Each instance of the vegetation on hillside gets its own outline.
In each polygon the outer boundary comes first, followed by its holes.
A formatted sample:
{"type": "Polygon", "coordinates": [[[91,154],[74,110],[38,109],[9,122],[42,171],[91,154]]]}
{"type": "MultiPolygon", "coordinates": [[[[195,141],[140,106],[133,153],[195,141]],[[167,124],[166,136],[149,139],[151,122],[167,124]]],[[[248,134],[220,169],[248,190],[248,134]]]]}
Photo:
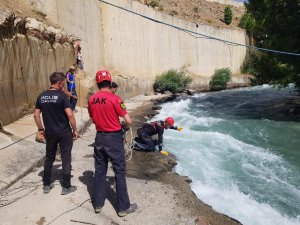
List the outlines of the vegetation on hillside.
{"type": "MultiPolygon", "coordinates": [[[[240,25],[252,34],[256,46],[266,48],[300,54],[300,5],[298,0],[268,0],[264,1],[258,0],[249,0],[246,5],[247,13],[244,17],[243,21],[240,22],[240,25]]],[[[254,82],[257,84],[268,83],[279,84],[283,86],[294,83],[300,88],[300,56],[287,55],[275,53],[273,53],[250,51],[248,59],[245,62],[243,67],[244,71],[248,71],[255,76],[254,82]]]]}
{"type": "Polygon", "coordinates": [[[183,92],[192,81],[192,80],[189,76],[185,68],[184,67],[178,70],[176,69],[171,69],[157,76],[153,86],[154,91],[164,93],[162,92],[168,91],[172,92],[174,94],[183,92]]]}
{"type": "Polygon", "coordinates": [[[232,10],[230,6],[226,6],[224,12],[224,21],[227,25],[231,24],[233,15],[232,10]]]}
{"type": "Polygon", "coordinates": [[[205,24],[218,27],[222,27],[234,29],[239,29],[238,24],[242,15],[244,14],[245,8],[241,7],[230,6],[232,13],[232,19],[230,24],[228,26],[224,21],[224,12],[226,5],[215,2],[212,2],[204,0],[136,0],[145,4],[149,7],[151,7],[162,12],[170,15],[175,16],[184,20],[198,24],[205,24]]]}

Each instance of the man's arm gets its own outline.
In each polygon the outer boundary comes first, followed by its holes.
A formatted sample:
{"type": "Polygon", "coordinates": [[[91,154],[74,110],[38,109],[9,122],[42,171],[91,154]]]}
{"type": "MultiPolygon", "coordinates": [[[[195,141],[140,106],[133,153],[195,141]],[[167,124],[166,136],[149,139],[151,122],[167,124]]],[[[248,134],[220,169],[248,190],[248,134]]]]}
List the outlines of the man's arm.
{"type": "Polygon", "coordinates": [[[44,129],[43,126],[40,115],[41,111],[41,110],[36,108],[34,111],[34,119],[36,124],[38,128],[38,131],[42,131],[44,129]]]}
{"type": "Polygon", "coordinates": [[[67,73],[66,79],[68,83],[73,83],[75,82],[71,81],[69,77],[70,75],[71,74],[67,73]]]}
{"type": "Polygon", "coordinates": [[[171,126],[170,129],[179,130],[177,131],[182,131],[183,129],[183,127],[179,126],[171,126]]]}
{"type": "Polygon", "coordinates": [[[123,117],[126,123],[126,129],[130,129],[131,124],[132,126],[132,121],[129,115],[130,114],[127,114],[123,117]]]}
{"type": "Polygon", "coordinates": [[[73,136],[75,140],[78,138],[78,132],[77,130],[75,117],[73,111],[72,112],[71,108],[66,108],[65,111],[67,115],[71,125],[73,132],[73,136]]]}

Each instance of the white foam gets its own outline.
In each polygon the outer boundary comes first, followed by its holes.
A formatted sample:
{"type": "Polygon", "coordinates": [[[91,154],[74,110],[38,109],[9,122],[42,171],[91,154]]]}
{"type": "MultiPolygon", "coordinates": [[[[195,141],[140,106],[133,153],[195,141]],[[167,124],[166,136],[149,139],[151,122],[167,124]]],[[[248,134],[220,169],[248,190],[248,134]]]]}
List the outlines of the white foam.
{"type": "Polygon", "coordinates": [[[219,118],[209,117],[199,116],[193,115],[187,111],[191,103],[191,102],[190,98],[186,100],[182,100],[178,102],[171,102],[163,104],[163,107],[159,114],[152,119],[153,120],[162,120],[169,116],[171,116],[175,118],[175,120],[176,124],[185,125],[183,126],[187,127],[198,124],[204,127],[211,127],[211,126],[224,120],[219,118]]]}
{"type": "Polygon", "coordinates": [[[300,225],[300,217],[296,218],[289,218],[281,214],[269,205],[264,203],[259,203],[249,195],[243,194],[233,183],[230,187],[226,186],[225,188],[220,187],[216,188],[216,187],[209,184],[204,184],[198,181],[193,181],[192,186],[193,190],[199,198],[210,205],[216,210],[225,214],[229,215],[234,218],[238,220],[245,225],[300,225]]]}
{"type": "MultiPolygon", "coordinates": [[[[218,211],[226,214],[238,220],[246,225],[293,225],[300,224],[300,213],[295,210],[299,209],[300,195],[299,184],[299,176],[293,171],[299,171],[284,160],[282,156],[269,149],[245,143],[233,137],[227,133],[215,132],[215,125],[220,126],[226,131],[222,126],[226,126],[231,122],[220,118],[215,118],[207,115],[203,107],[199,107],[199,103],[197,103],[197,112],[193,107],[193,101],[189,99],[178,102],[172,102],[164,104],[160,114],[153,119],[163,119],[168,116],[174,116],[176,125],[181,124],[184,128],[183,132],[177,132],[173,130],[166,131],[164,136],[166,148],[169,151],[175,153],[178,159],[177,172],[183,175],[187,175],[193,180],[192,188],[200,199],[212,206],[218,211]],[[291,215],[296,216],[296,218],[291,218],[285,214],[284,204],[289,205],[294,211],[291,215]]],[[[272,87],[268,85],[239,90],[232,90],[235,92],[271,89],[272,87]]],[[[263,133],[258,132],[257,136],[267,141],[263,133]]],[[[199,95],[194,98],[200,98],[205,95],[199,95]]]]}
{"type": "Polygon", "coordinates": [[[251,196],[247,195],[240,191],[233,177],[234,167],[239,170],[247,176],[262,183],[257,183],[257,185],[274,185],[278,190],[274,195],[282,189],[291,193],[295,197],[295,202],[300,201],[300,191],[288,182],[283,180],[285,176],[290,174],[291,170],[285,166],[285,161],[279,156],[266,149],[244,143],[226,134],[215,132],[208,132],[194,131],[186,128],[184,133],[172,132],[166,132],[165,136],[167,148],[174,152],[179,160],[179,164],[176,168],[176,171],[181,174],[190,176],[193,181],[192,188],[200,199],[211,205],[218,211],[226,214],[234,218],[247,225],[284,225],[291,225],[300,224],[300,217],[296,218],[289,218],[281,214],[278,210],[273,208],[268,204],[258,201],[251,196]]]}

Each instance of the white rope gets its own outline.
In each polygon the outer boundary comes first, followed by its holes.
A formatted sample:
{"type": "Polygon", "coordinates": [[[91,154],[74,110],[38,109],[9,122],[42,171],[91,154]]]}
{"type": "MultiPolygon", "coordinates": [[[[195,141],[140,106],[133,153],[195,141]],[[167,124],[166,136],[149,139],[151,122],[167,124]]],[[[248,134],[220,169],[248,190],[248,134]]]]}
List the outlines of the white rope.
{"type": "Polygon", "coordinates": [[[133,134],[131,126],[130,129],[125,133],[124,142],[125,153],[126,161],[130,161],[132,157],[133,143],[132,145],[133,141],[133,134]]]}

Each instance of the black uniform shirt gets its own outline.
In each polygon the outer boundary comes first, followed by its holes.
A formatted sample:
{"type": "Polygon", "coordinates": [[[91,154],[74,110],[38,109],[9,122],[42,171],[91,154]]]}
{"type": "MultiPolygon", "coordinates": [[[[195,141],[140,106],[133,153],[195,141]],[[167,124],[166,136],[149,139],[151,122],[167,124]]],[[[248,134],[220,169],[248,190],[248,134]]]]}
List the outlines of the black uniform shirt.
{"type": "Polygon", "coordinates": [[[67,96],[62,92],[58,90],[49,90],[42,92],[37,99],[35,108],[40,109],[42,113],[43,121],[45,128],[45,133],[48,134],[60,134],[71,130],[68,117],[65,111],[66,108],[71,108],[70,102],[67,96]]]}

